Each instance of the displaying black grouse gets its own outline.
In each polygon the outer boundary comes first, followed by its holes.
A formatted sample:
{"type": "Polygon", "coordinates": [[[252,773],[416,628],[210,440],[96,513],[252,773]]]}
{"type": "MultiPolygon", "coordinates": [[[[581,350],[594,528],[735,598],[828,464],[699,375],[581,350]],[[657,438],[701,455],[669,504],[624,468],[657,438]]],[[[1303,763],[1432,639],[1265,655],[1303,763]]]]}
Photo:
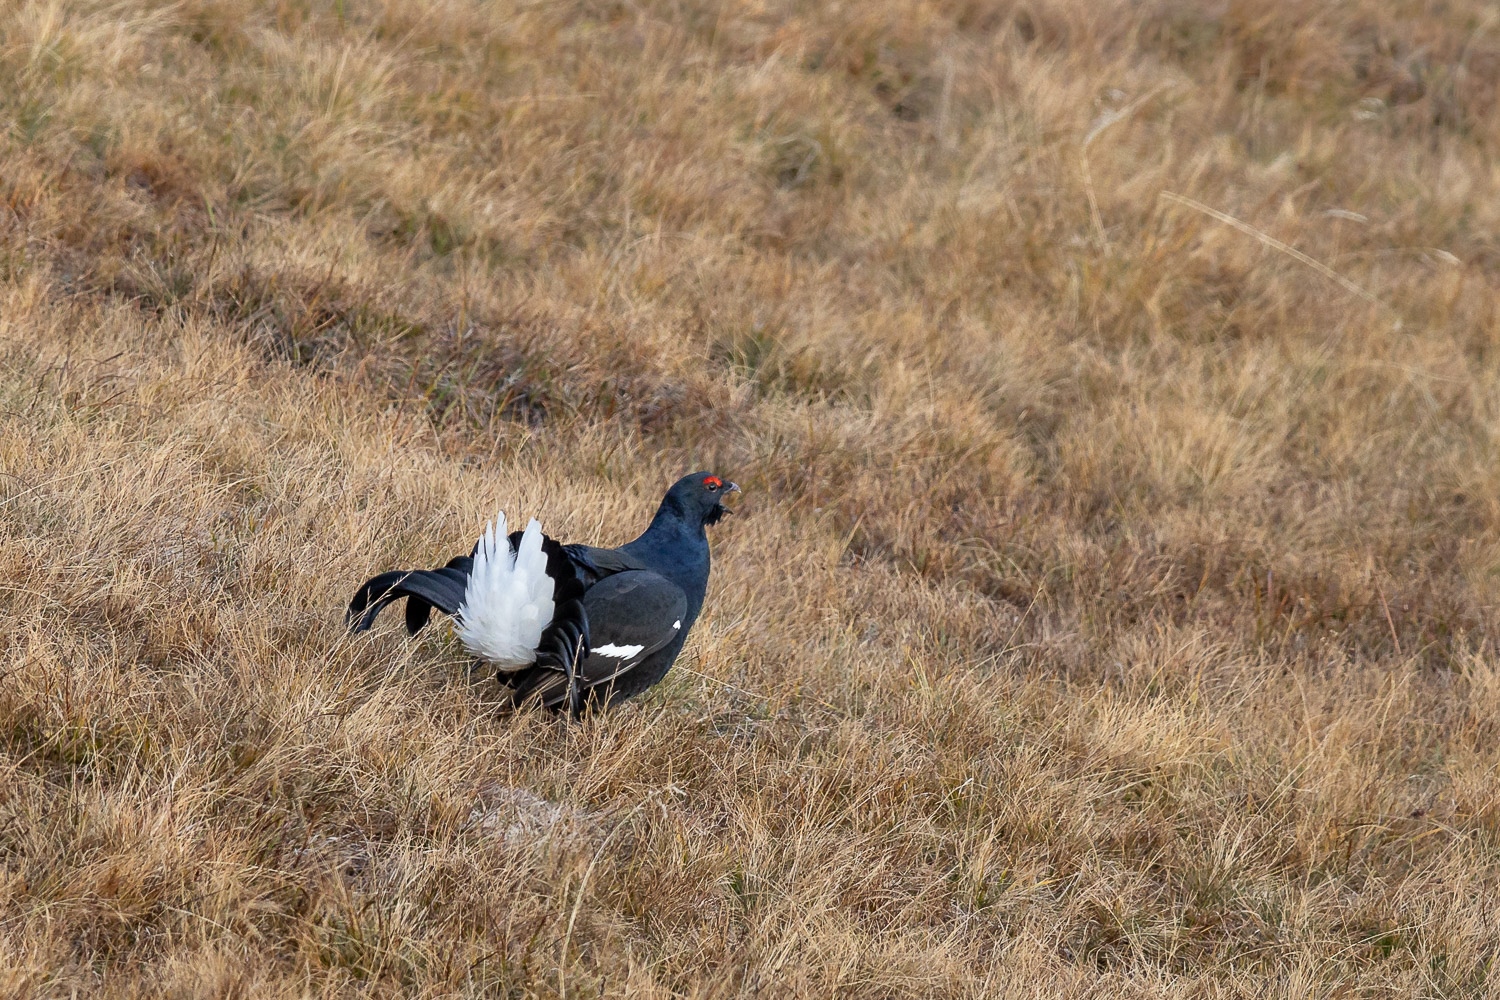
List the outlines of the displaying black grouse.
{"type": "Polygon", "coordinates": [[[701,610],[709,577],[710,553],[705,529],[728,513],[722,498],[740,487],[706,471],[685,476],[670,488],[647,529],[636,540],[614,549],[558,544],[532,519],[525,530],[507,534],[503,512],[492,522],[469,556],[456,557],[439,569],[386,572],[361,585],[347,609],[351,632],[367,631],[385,605],[406,597],[406,629],[413,635],[426,625],[433,607],[453,617],[458,638],[471,654],[496,666],[516,705],[534,699],[548,707],[578,713],[586,703],[613,704],[637,694],[659,681],[674,662],[701,610]]]}

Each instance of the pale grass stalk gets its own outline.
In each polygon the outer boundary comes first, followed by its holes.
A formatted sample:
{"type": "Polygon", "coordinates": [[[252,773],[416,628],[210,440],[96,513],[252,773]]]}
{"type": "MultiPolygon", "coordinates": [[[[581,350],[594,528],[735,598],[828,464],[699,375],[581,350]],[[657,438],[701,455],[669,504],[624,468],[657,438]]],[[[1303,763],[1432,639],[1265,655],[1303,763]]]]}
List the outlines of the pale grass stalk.
{"type": "Polygon", "coordinates": [[[1256,239],[1263,244],[1309,267],[1351,293],[1371,304],[1387,308],[1378,298],[1351,280],[1326,265],[1301,251],[1234,217],[1187,196],[1164,190],[1159,197],[1164,200],[1185,206],[1227,225],[1256,239]]]}

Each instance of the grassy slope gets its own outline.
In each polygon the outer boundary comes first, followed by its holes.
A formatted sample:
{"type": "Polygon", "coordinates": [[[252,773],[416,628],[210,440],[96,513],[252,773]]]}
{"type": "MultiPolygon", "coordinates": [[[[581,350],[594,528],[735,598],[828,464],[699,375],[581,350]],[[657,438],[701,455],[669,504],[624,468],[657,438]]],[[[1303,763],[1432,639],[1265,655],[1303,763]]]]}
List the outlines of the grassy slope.
{"type": "Polygon", "coordinates": [[[1500,591],[1500,242],[1500,26],[1483,0],[876,2],[344,0],[18,0],[0,9],[0,965],[0,988],[17,995],[962,996],[1287,995],[1484,993],[1500,938],[1499,660],[1488,640],[1500,591]],[[676,474],[709,465],[747,486],[741,515],[719,529],[709,614],[670,680],[636,707],[576,726],[493,714],[493,690],[443,637],[344,639],[340,606],[365,574],[458,552],[495,508],[541,514],[556,535],[612,544],[632,533],[676,474]],[[1368,299],[1254,234],[1330,264],[1368,299]],[[1242,220],[1238,230],[1166,191],[1242,220]]]}

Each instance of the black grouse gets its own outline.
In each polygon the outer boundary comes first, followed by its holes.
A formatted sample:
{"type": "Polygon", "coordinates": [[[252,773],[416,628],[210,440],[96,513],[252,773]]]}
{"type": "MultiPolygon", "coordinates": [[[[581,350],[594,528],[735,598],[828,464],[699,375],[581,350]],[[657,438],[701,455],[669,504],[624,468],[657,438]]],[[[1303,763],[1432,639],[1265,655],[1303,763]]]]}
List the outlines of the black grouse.
{"type": "Polygon", "coordinates": [[[670,488],[647,529],[633,541],[612,550],[579,544],[563,545],[543,534],[537,521],[507,536],[503,512],[488,528],[469,556],[456,557],[439,569],[383,572],[361,586],[348,606],[350,631],[367,631],[385,605],[406,597],[406,628],[413,635],[427,624],[432,607],[454,617],[456,634],[469,653],[496,666],[514,705],[532,700],[577,714],[585,704],[621,702],[658,682],[674,662],[702,608],[711,566],[706,529],[729,512],[721,500],[740,487],[706,471],[684,477],[670,488]]]}

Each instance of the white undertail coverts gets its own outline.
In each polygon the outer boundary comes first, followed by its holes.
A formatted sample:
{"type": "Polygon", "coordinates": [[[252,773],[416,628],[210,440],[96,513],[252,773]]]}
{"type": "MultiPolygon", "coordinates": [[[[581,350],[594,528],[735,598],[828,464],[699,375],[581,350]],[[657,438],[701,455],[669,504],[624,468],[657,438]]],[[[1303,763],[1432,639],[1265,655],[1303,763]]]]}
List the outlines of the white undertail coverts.
{"type": "Polygon", "coordinates": [[[538,520],[530,520],[515,551],[508,542],[505,514],[501,512],[487,527],[475,553],[456,627],[458,637],[468,652],[505,670],[519,669],[534,662],[543,632],[554,614],[554,582],[546,573],[547,558],[542,549],[542,531],[538,520]]]}

